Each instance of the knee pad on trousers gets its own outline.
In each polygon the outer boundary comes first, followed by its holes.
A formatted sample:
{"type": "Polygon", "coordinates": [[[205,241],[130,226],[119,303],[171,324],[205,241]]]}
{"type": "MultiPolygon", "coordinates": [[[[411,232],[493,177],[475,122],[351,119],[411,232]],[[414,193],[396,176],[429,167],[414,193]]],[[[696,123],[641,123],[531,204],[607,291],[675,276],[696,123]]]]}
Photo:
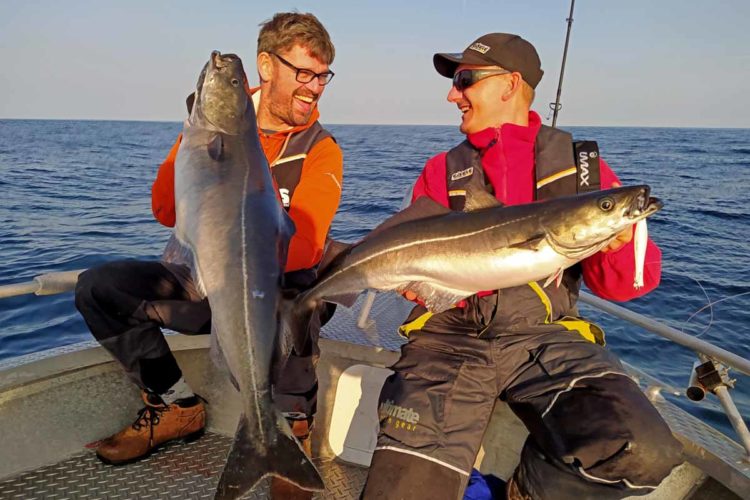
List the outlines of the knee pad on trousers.
{"type": "Polygon", "coordinates": [[[658,412],[632,380],[622,375],[586,379],[576,384],[575,389],[561,393],[542,421],[548,426],[546,432],[537,439],[528,438],[516,476],[519,486],[534,498],[622,498],[627,496],[647,494],[655,489],[682,460],[681,447],[658,412]]]}
{"type": "MultiPolygon", "coordinates": [[[[593,430],[582,438],[587,441],[582,447],[589,455],[580,473],[592,481],[621,481],[625,487],[655,487],[670,474],[671,470],[682,462],[681,444],[674,438],[669,428],[656,409],[633,381],[624,375],[593,379],[588,382],[589,389],[605,395],[599,406],[601,413],[574,416],[586,422],[589,417],[593,430]]],[[[559,396],[559,409],[575,408],[575,390],[559,396]]]]}

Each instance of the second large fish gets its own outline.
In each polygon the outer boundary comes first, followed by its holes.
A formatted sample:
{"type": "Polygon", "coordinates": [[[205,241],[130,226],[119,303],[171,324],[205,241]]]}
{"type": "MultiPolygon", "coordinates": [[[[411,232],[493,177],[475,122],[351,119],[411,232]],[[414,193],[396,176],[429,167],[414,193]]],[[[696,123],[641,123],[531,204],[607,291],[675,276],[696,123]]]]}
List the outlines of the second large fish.
{"type": "MultiPolygon", "coordinates": [[[[649,196],[650,188],[642,185],[614,189],[530,204],[504,207],[485,191],[469,193],[468,211],[446,213],[446,209],[425,198],[416,201],[429,211],[443,213],[391,225],[370,235],[335,258],[314,286],[299,299],[297,311],[306,310],[322,300],[350,302],[351,296],[365,289],[413,291],[433,313],[446,310],[459,301],[480,291],[512,287],[547,278],[556,278],[567,268],[604,248],[621,231],[658,211],[663,206],[660,201],[649,196]]],[[[414,205],[403,212],[415,210],[414,205]]]]}

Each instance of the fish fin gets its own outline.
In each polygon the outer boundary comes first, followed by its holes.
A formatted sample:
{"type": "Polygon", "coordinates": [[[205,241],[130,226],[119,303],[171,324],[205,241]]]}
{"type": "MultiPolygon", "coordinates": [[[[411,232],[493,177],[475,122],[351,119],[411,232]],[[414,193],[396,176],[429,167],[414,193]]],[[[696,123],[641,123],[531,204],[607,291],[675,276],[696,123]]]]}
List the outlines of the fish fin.
{"type": "Polygon", "coordinates": [[[410,282],[397,288],[397,291],[402,294],[408,291],[412,292],[424,303],[428,310],[434,313],[442,312],[451,308],[458,302],[471,295],[471,293],[443,288],[424,282],[410,282]]]}
{"type": "Polygon", "coordinates": [[[271,365],[271,377],[272,383],[278,381],[283,372],[289,358],[293,350],[297,349],[297,352],[302,352],[306,339],[307,326],[304,322],[304,317],[297,317],[296,304],[293,298],[282,298],[280,302],[280,318],[279,331],[276,339],[276,343],[271,365]],[[296,332],[302,332],[299,339],[295,338],[296,332]]]}
{"type": "Polygon", "coordinates": [[[196,290],[199,296],[203,299],[207,297],[206,289],[200,275],[197,263],[196,255],[188,244],[180,240],[180,239],[174,231],[168,241],[162,254],[161,260],[166,263],[172,264],[176,264],[188,267],[190,270],[196,290]]]}
{"type": "MultiPolygon", "coordinates": [[[[286,266],[288,255],[289,243],[296,232],[296,225],[287,212],[280,207],[280,219],[277,248],[279,253],[278,256],[280,266],[283,270],[286,266]]],[[[284,279],[282,274],[281,282],[283,283],[284,279]]]]}
{"type": "MultiPolygon", "coordinates": [[[[303,293],[293,300],[287,299],[282,300],[281,313],[281,323],[274,358],[272,362],[272,371],[274,378],[280,375],[292,351],[299,354],[305,352],[307,345],[311,323],[322,305],[323,301],[308,301],[307,294],[303,293]]],[[[360,294],[354,293],[324,298],[326,302],[337,303],[350,309],[360,294]]]]}
{"type": "Polygon", "coordinates": [[[217,487],[214,499],[231,500],[241,497],[250,490],[265,476],[274,475],[282,478],[305,490],[320,491],[324,490],[324,484],[317,469],[301,448],[283,417],[278,414],[275,436],[265,454],[261,453],[263,445],[251,434],[248,420],[243,413],[240,419],[233,444],[217,487]]]}
{"type": "Polygon", "coordinates": [[[556,282],[556,287],[559,287],[561,283],[564,271],[564,268],[559,268],[556,272],[548,277],[543,286],[544,289],[552,283],[552,282],[556,282]]]}
{"type": "Polygon", "coordinates": [[[363,240],[369,239],[392,227],[398,226],[409,222],[447,214],[451,212],[449,208],[442,205],[427,196],[421,196],[408,206],[386,219],[365,236],[363,240]]]}
{"type": "Polygon", "coordinates": [[[207,149],[209,155],[211,159],[218,161],[222,159],[223,155],[223,138],[222,134],[218,133],[214,135],[214,136],[208,144],[207,149]]]}
{"type": "Polygon", "coordinates": [[[524,249],[533,250],[537,250],[540,244],[544,242],[546,237],[543,233],[539,235],[536,235],[522,241],[508,245],[506,248],[524,249]]]}
{"type": "Polygon", "coordinates": [[[161,260],[168,263],[190,266],[194,265],[194,256],[190,247],[180,241],[173,232],[168,240],[162,253],[161,260]]]}
{"type": "Polygon", "coordinates": [[[218,371],[226,374],[233,386],[239,392],[240,388],[236,378],[232,373],[225,356],[224,351],[221,345],[218,333],[215,328],[215,324],[211,324],[211,329],[209,351],[209,357],[218,371]]]}
{"type": "Polygon", "coordinates": [[[280,344],[276,349],[280,349],[281,361],[285,362],[291,352],[288,346],[293,347],[294,351],[298,353],[304,352],[308,337],[312,315],[316,312],[320,302],[307,300],[307,293],[302,293],[292,300],[285,299],[282,304],[281,317],[282,322],[280,335],[283,339],[284,344],[280,344]]]}
{"type": "Polygon", "coordinates": [[[352,247],[352,244],[335,240],[330,238],[328,238],[325,243],[323,255],[318,266],[318,276],[321,276],[334,260],[352,247]]]}
{"type": "Polygon", "coordinates": [[[196,97],[196,92],[194,92],[187,96],[186,101],[186,105],[189,116],[190,115],[194,106],[194,104],[196,97]]]}
{"type": "Polygon", "coordinates": [[[503,205],[495,197],[494,195],[482,189],[467,189],[465,197],[464,211],[467,212],[500,206],[503,205]]]}
{"type": "Polygon", "coordinates": [[[282,207],[281,211],[282,223],[282,233],[286,243],[293,237],[296,232],[296,225],[293,219],[289,215],[282,207]]]}

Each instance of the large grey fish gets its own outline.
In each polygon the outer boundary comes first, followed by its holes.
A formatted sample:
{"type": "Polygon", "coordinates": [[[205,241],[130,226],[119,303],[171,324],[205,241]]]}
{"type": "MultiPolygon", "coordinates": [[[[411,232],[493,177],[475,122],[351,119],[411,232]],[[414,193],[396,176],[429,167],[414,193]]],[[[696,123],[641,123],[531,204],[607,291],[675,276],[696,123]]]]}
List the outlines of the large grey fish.
{"type": "Polygon", "coordinates": [[[381,229],[376,231],[334,258],[314,287],[298,298],[297,310],[306,310],[323,299],[348,304],[353,295],[365,289],[413,291],[433,313],[446,310],[459,301],[480,291],[512,287],[547,278],[559,278],[563,270],[604,248],[623,229],[653,214],[663,206],[660,201],[649,197],[649,186],[625,187],[522,205],[503,207],[488,192],[467,192],[467,212],[451,212],[426,198],[421,198],[381,229]],[[405,212],[422,213],[426,211],[439,214],[415,219],[405,212]]]}
{"type": "Polygon", "coordinates": [[[213,52],[199,79],[190,116],[185,123],[175,166],[176,238],[192,251],[194,275],[199,288],[208,298],[212,312],[212,326],[230,370],[241,392],[243,412],[229,456],[216,491],[216,498],[227,499],[241,496],[266,474],[281,476],[305,489],[324,489],[318,471],[299,446],[286,421],[273,405],[270,380],[279,337],[280,288],[289,240],[295,227],[279,202],[268,164],[259,142],[254,109],[245,90],[247,80],[240,60],[236,55],[213,52]]]}

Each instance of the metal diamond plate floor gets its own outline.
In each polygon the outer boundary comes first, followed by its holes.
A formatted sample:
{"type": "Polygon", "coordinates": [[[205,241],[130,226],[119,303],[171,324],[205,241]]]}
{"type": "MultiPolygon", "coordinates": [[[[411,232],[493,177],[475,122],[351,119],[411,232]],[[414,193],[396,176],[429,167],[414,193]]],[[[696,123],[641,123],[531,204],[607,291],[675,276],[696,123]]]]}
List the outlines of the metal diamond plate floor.
{"type": "MultiPolygon", "coordinates": [[[[21,500],[128,499],[211,499],[220,476],[232,439],[208,432],[201,440],[188,444],[175,443],[166,446],[145,460],[133,464],[116,467],[104,465],[90,452],[0,482],[0,498],[21,500]]],[[[315,499],[354,499],[358,497],[368,472],[364,468],[344,465],[337,462],[315,460],[316,465],[321,473],[327,488],[324,492],[314,495],[315,499]]],[[[263,480],[244,499],[267,499],[269,480],[263,480]]]]}
{"type": "Polygon", "coordinates": [[[367,293],[362,293],[350,309],[339,305],[331,321],[325,325],[321,332],[321,337],[324,338],[368,346],[380,347],[397,352],[406,340],[398,335],[398,329],[414,305],[397,294],[393,293],[377,293],[364,328],[359,328],[357,324],[361,311],[367,299],[367,293]]]}

